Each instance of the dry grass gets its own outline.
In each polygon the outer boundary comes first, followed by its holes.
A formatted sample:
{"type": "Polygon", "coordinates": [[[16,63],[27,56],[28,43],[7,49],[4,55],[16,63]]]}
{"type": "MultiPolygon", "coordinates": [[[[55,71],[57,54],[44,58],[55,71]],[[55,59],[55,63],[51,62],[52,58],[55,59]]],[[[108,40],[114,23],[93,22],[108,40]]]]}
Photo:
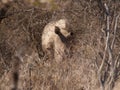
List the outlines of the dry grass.
{"type": "MultiPolygon", "coordinates": [[[[21,2],[17,3],[15,2],[11,3],[9,8],[5,15],[8,16],[0,21],[0,90],[10,90],[14,85],[15,80],[13,78],[13,72],[17,72],[19,76],[18,81],[18,88],[21,90],[99,90],[100,85],[98,81],[96,62],[96,59],[99,67],[101,62],[104,50],[105,44],[105,34],[104,29],[106,29],[106,23],[105,25],[106,20],[105,16],[102,10],[101,10],[97,1],[92,0],[84,1],[77,1],[71,0],[63,1],[59,0],[56,3],[57,6],[59,6],[58,10],[55,9],[51,11],[49,10],[44,10],[39,7],[30,6],[26,3],[21,2]],[[49,21],[61,18],[62,17],[66,17],[69,21],[69,30],[73,32],[74,36],[70,42],[70,48],[69,53],[66,57],[62,62],[58,63],[53,59],[48,59],[43,53],[41,47],[41,34],[44,27],[49,21]],[[16,60],[19,60],[19,68],[14,66],[16,60]],[[21,59],[15,59],[17,55],[21,59]]],[[[113,36],[112,31],[114,24],[114,19],[116,14],[120,11],[119,6],[119,1],[104,0],[103,2],[109,3],[110,9],[112,14],[110,18],[111,30],[111,39],[113,36]]],[[[119,31],[116,36],[116,41],[114,49],[115,53],[113,54],[115,58],[120,50],[120,42],[119,38],[120,36],[119,31]]],[[[118,74],[115,85],[115,90],[119,84],[119,74],[118,74]]],[[[118,22],[118,30],[120,29],[120,19],[118,22]]],[[[117,72],[119,73],[119,67],[117,72]]],[[[107,62],[106,65],[107,67],[107,62]]]]}

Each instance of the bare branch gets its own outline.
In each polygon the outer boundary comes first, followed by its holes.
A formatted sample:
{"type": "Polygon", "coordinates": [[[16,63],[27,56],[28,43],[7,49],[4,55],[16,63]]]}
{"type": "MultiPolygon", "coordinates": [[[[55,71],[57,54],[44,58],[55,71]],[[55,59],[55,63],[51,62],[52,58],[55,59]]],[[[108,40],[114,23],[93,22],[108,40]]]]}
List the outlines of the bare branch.
{"type": "Polygon", "coordinates": [[[103,68],[105,61],[107,50],[108,47],[110,34],[109,29],[109,16],[107,16],[107,31],[106,44],[105,48],[104,53],[103,59],[98,71],[99,73],[100,74],[103,68]]]}
{"type": "Polygon", "coordinates": [[[114,67],[115,66],[114,68],[116,68],[119,60],[120,58],[120,51],[115,61],[114,67]]]}
{"type": "Polygon", "coordinates": [[[114,33],[114,35],[111,46],[111,49],[113,49],[115,41],[117,28],[117,24],[119,17],[119,16],[118,14],[115,20],[114,33]]]}
{"type": "Polygon", "coordinates": [[[106,60],[106,54],[107,54],[107,51],[109,52],[109,55],[110,57],[109,57],[110,60],[112,60],[112,52],[111,49],[109,47],[110,46],[109,39],[110,38],[110,27],[109,26],[110,26],[110,22],[109,22],[110,21],[109,18],[110,18],[109,11],[107,4],[104,4],[104,7],[106,12],[105,12],[107,16],[107,22],[106,22],[106,25],[107,25],[107,30],[106,30],[107,37],[106,37],[106,44],[105,45],[104,55],[103,56],[102,62],[101,64],[98,71],[98,78],[99,78],[99,82],[100,82],[101,88],[103,90],[105,89],[105,84],[104,81],[102,81],[102,71],[105,63],[105,60],[106,60]],[[108,50],[109,49],[109,50],[108,50]]]}
{"type": "Polygon", "coordinates": [[[105,10],[106,15],[109,15],[109,9],[106,3],[104,4],[105,10]]]}

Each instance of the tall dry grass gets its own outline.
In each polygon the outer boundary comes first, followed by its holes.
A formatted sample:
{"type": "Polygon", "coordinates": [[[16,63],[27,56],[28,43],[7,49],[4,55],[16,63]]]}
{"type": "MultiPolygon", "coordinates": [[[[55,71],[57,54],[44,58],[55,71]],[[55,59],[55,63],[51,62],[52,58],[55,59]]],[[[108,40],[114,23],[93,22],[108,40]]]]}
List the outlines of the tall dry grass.
{"type": "MultiPolygon", "coordinates": [[[[96,62],[99,68],[103,55],[105,44],[106,33],[105,32],[106,26],[105,21],[106,23],[106,18],[100,5],[97,1],[91,0],[86,1],[70,0],[65,1],[57,0],[56,5],[60,8],[49,10],[45,10],[45,8],[30,6],[26,3],[22,2],[14,2],[9,4],[10,6],[5,14],[5,16],[0,23],[0,80],[0,90],[9,90],[14,87],[14,83],[18,83],[17,87],[21,90],[95,90],[99,89],[100,85],[98,81],[96,62]],[[49,21],[62,18],[60,17],[64,17],[69,20],[68,29],[74,33],[73,39],[69,42],[70,48],[68,56],[65,55],[65,59],[58,64],[53,58],[51,59],[44,55],[41,48],[41,34],[44,27],[49,21]],[[15,56],[19,57],[19,67],[15,68],[14,64],[14,60],[16,60],[15,56]],[[14,72],[17,72],[19,77],[17,82],[13,76],[14,72]]],[[[111,15],[110,20],[111,32],[114,24],[113,25],[114,20],[114,16],[120,11],[118,7],[119,7],[119,1],[114,1],[104,0],[103,2],[108,3],[112,14],[111,15]]],[[[116,57],[120,49],[119,44],[120,40],[119,39],[120,35],[119,30],[116,37],[115,50],[114,57],[116,57]]],[[[104,68],[103,73],[106,68],[109,62],[108,62],[104,68]]],[[[119,82],[119,74],[115,81],[118,80],[119,82]]],[[[118,21],[118,31],[119,27],[120,21],[118,21]]],[[[111,39],[113,35],[112,32],[111,34],[111,39]]]]}

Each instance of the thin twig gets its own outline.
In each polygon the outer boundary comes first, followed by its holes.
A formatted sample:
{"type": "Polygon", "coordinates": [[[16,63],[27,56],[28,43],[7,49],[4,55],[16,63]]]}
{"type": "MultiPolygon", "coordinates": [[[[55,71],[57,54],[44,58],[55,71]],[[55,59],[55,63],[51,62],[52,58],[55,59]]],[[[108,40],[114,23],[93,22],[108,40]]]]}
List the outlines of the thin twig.
{"type": "Polygon", "coordinates": [[[29,90],[32,90],[32,85],[31,74],[32,74],[31,71],[32,67],[33,66],[29,65],[29,83],[30,87],[29,85],[29,90]]]}
{"type": "Polygon", "coordinates": [[[119,16],[118,14],[115,20],[114,33],[114,35],[111,46],[111,49],[113,49],[115,41],[117,28],[117,24],[119,17],[119,16]]]}
{"type": "MultiPolygon", "coordinates": [[[[114,64],[117,64],[118,59],[114,62],[113,58],[112,51],[114,44],[116,36],[116,32],[117,22],[119,15],[116,17],[114,29],[114,36],[111,46],[109,44],[108,51],[109,55],[109,59],[111,62],[111,70],[109,78],[110,77],[109,85],[108,83],[109,87],[109,89],[112,89],[112,84],[114,83],[115,77],[115,73],[116,65],[114,64]]],[[[118,57],[116,58],[119,58],[119,54],[118,57]]]]}
{"type": "Polygon", "coordinates": [[[107,5],[105,4],[104,3],[105,12],[106,10],[107,20],[107,31],[106,29],[107,34],[105,48],[104,53],[101,65],[100,66],[98,72],[98,77],[100,82],[101,88],[103,90],[105,90],[105,85],[103,84],[105,84],[103,80],[102,79],[102,71],[105,63],[107,51],[109,46],[109,40],[110,36],[109,25],[110,25],[109,20],[109,16],[110,18],[109,13],[109,9],[107,5]]]}
{"type": "Polygon", "coordinates": [[[117,65],[120,58],[120,51],[115,61],[114,66],[114,71],[117,67],[117,65]]]}
{"type": "Polygon", "coordinates": [[[110,33],[109,28],[109,15],[107,15],[107,31],[106,44],[104,52],[104,54],[101,65],[100,66],[98,71],[99,73],[100,74],[103,68],[105,61],[107,50],[109,42],[110,33]]]}

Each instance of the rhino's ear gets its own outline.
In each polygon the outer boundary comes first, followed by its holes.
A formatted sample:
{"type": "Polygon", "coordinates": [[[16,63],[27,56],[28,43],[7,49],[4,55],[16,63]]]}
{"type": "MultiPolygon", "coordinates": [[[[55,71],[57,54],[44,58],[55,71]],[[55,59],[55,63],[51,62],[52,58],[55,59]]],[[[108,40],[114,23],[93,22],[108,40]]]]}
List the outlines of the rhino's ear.
{"type": "Polygon", "coordinates": [[[55,33],[58,34],[60,33],[60,28],[56,26],[55,27],[55,33]]]}

